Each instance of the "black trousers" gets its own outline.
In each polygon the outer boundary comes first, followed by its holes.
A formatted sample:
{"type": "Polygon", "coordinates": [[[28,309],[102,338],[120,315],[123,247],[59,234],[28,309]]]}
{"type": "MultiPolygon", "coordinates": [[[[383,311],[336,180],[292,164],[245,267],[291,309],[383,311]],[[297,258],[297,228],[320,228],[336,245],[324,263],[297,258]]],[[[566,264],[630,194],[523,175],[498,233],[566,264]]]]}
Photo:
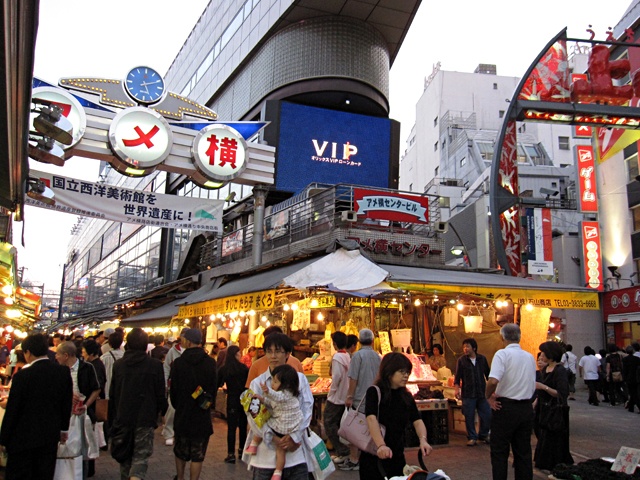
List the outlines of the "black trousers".
{"type": "Polygon", "coordinates": [[[56,464],[57,444],[53,447],[43,447],[14,452],[13,451],[8,454],[5,475],[5,480],[52,480],[54,477],[56,464]]]}
{"type": "Polygon", "coordinates": [[[629,412],[634,412],[636,404],[640,412],[640,406],[639,387],[638,383],[632,382],[627,382],[627,389],[629,397],[628,403],[627,407],[629,412]]]}
{"type": "Polygon", "coordinates": [[[515,480],[533,480],[533,472],[531,442],[531,438],[534,414],[531,401],[511,401],[507,399],[501,399],[501,409],[493,411],[491,423],[491,435],[490,439],[493,480],[507,480],[508,472],[508,460],[510,448],[513,452],[515,475],[515,480]]]}
{"type": "Polygon", "coordinates": [[[247,418],[245,413],[239,400],[235,401],[228,397],[227,402],[227,421],[228,425],[227,438],[227,450],[228,455],[235,454],[236,429],[239,429],[239,442],[238,449],[242,450],[244,447],[247,435],[247,418]]]}
{"type": "Polygon", "coordinates": [[[597,394],[597,392],[598,380],[585,380],[585,384],[586,384],[589,390],[589,396],[588,400],[589,404],[593,405],[597,405],[599,404],[599,400],[597,394]]]}

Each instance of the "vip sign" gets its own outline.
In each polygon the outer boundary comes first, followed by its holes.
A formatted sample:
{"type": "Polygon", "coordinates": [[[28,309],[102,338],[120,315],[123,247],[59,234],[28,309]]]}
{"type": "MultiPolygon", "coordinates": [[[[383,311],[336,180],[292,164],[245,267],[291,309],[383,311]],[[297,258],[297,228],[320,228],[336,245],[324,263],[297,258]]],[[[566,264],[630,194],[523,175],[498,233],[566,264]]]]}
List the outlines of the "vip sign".
{"type": "Polygon", "coordinates": [[[340,150],[341,160],[350,161],[350,158],[358,153],[358,149],[356,145],[353,145],[348,142],[340,146],[343,148],[339,148],[338,144],[335,142],[322,141],[322,143],[316,139],[312,139],[312,143],[315,150],[316,156],[319,159],[339,159],[338,154],[340,150]],[[331,146],[330,151],[326,150],[330,144],[331,146]]]}
{"type": "Polygon", "coordinates": [[[588,145],[579,145],[575,147],[575,153],[577,160],[578,170],[577,168],[579,189],[579,210],[582,212],[598,212],[597,190],[596,185],[594,151],[592,146],[588,145]]]}
{"type": "Polygon", "coordinates": [[[241,134],[233,128],[225,125],[211,125],[201,130],[195,138],[192,147],[192,154],[195,166],[199,173],[210,180],[225,182],[233,180],[245,170],[247,162],[246,152],[247,148],[246,142],[241,134]]]}
{"type": "MultiPolygon", "coordinates": [[[[59,145],[65,149],[69,149],[78,143],[85,133],[87,122],[86,112],[79,102],[75,97],[64,90],[58,88],[48,87],[38,87],[33,89],[32,98],[49,101],[60,107],[64,116],[69,120],[73,127],[72,138],[72,143],[69,145],[59,145]]],[[[33,127],[33,118],[36,115],[32,113],[31,124],[31,131],[35,130],[33,127]]]]}
{"type": "Polygon", "coordinates": [[[581,221],[582,245],[584,264],[584,270],[586,286],[595,290],[603,291],[602,257],[601,252],[601,247],[599,225],[597,221],[581,221]]]}
{"type": "Polygon", "coordinates": [[[112,162],[112,166],[120,173],[131,176],[142,176],[150,173],[167,158],[173,145],[173,135],[170,125],[161,115],[152,110],[142,107],[132,107],[119,112],[114,118],[109,129],[109,140],[111,148],[121,162],[112,162]]]}

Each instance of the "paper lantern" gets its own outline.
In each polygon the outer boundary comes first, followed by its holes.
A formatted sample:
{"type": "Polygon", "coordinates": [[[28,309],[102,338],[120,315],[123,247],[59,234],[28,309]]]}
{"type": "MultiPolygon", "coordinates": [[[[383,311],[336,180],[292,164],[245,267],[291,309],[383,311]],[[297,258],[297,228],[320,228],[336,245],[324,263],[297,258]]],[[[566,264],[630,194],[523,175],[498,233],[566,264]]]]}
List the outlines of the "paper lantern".
{"type": "Polygon", "coordinates": [[[476,316],[463,316],[464,321],[465,333],[482,333],[482,325],[483,317],[478,315],[476,316]]]}

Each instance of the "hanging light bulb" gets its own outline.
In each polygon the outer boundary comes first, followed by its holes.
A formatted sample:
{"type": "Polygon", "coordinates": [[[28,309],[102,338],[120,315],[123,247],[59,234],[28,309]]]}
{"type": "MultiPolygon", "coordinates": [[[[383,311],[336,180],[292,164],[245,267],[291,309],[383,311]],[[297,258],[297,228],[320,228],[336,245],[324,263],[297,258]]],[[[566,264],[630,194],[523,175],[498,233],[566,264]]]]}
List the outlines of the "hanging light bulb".
{"type": "Polygon", "coordinates": [[[415,299],[414,304],[415,306],[419,306],[423,303],[419,300],[421,299],[415,299]]]}
{"type": "Polygon", "coordinates": [[[289,311],[290,309],[290,308],[289,304],[284,304],[283,306],[283,310],[285,311],[289,311]]]}
{"type": "Polygon", "coordinates": [[[526,310],[528,311],[532,311],[533,309],[533,305],[529,303],[527,303],[525,307],[526,310]]]}
{"type": "Polygon", "coordinates": [[[458,303],[456,307],[458,311],[462,311],[464,309],[464,305],[462,303],[458,303]]]}
{"type": "Polygon", "coordinates": [[[319,304],[317,298],[312,298],[310,303],[310,307],[315,308],[316,306],[317,308],[319,304]]]}
{"type": "Polygon", "coordinates": [[[12,295],[13,293],[13,287],[10,285],[4,285],[1,290],[2,294],[7,295],[12,295]]]}
{"type": "Polygon", "coordinates": [[[188,318],[187,317],[184,321],[185,324],[189,324],[190,323],[190,319],[188,318]]]}
{"type": "Polygon", "coordinates": [[[317,319],[318,321],[322,321],[324,320],[324,316],[321,311],[317,315],[317,319]]]}
{"type": "Polygon", "coordinates": [[[247,314],[243,311],[240,311],[239,314],[240,317],[243,317],[247,314]]]}
{"type": "Polygon", "coordinates": [[[297,303],[293,303],[292,305],[291,303],[291,310],[294,310],[292,311],[298,310],[299,307],[298,307],[297,303]]]}
{"type": "Polygon", "coordinates": [[[449,303],[452,305],[456,303],[456,300],[452,299],[451,300],[450,298],[449,303]]]}
{"type": "Polygon", "coordinates": [[[251,316],[255,316],[256,312],[253,310],[249,310],[247,313],[247,315],[251,316]]]}
{"type": "Polygon", "coordinates": [[[268,319],[267,316],[263,315],[261,318],[261,321],[266,322],[267,322],[268,319]]]}

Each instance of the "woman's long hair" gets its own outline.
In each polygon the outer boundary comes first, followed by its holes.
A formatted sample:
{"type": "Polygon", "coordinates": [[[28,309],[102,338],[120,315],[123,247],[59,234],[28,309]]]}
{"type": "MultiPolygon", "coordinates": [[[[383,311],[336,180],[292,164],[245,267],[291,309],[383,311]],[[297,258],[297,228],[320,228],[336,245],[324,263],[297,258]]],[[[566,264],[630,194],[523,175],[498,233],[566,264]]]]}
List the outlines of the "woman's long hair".
{"type": "Polygon", "coordinates": [[[222,368],[225,368],[228,377],[242,374],[247,371],[248,371],[248,367],[239,361],[236,357],[236,355],[239,351],[239,346],[233,345],[227,348],[227,352],[224,364],[222,368]]]}
{"type": "MultiPolygon", "coordinates": [[[[374,384],[380,388],[381,392],[381,403],[386,403],[391,393],[391,378],[397,371],[402,370],[412,371],[413,366],[411,362],[404,354],[396,352],[392,352],[385,355],[382,359],[377,377],[374,384]]],[[[409,398],[411,395],[406,388],[406,387],[399,390],[403,391],[409,398]]]]}

